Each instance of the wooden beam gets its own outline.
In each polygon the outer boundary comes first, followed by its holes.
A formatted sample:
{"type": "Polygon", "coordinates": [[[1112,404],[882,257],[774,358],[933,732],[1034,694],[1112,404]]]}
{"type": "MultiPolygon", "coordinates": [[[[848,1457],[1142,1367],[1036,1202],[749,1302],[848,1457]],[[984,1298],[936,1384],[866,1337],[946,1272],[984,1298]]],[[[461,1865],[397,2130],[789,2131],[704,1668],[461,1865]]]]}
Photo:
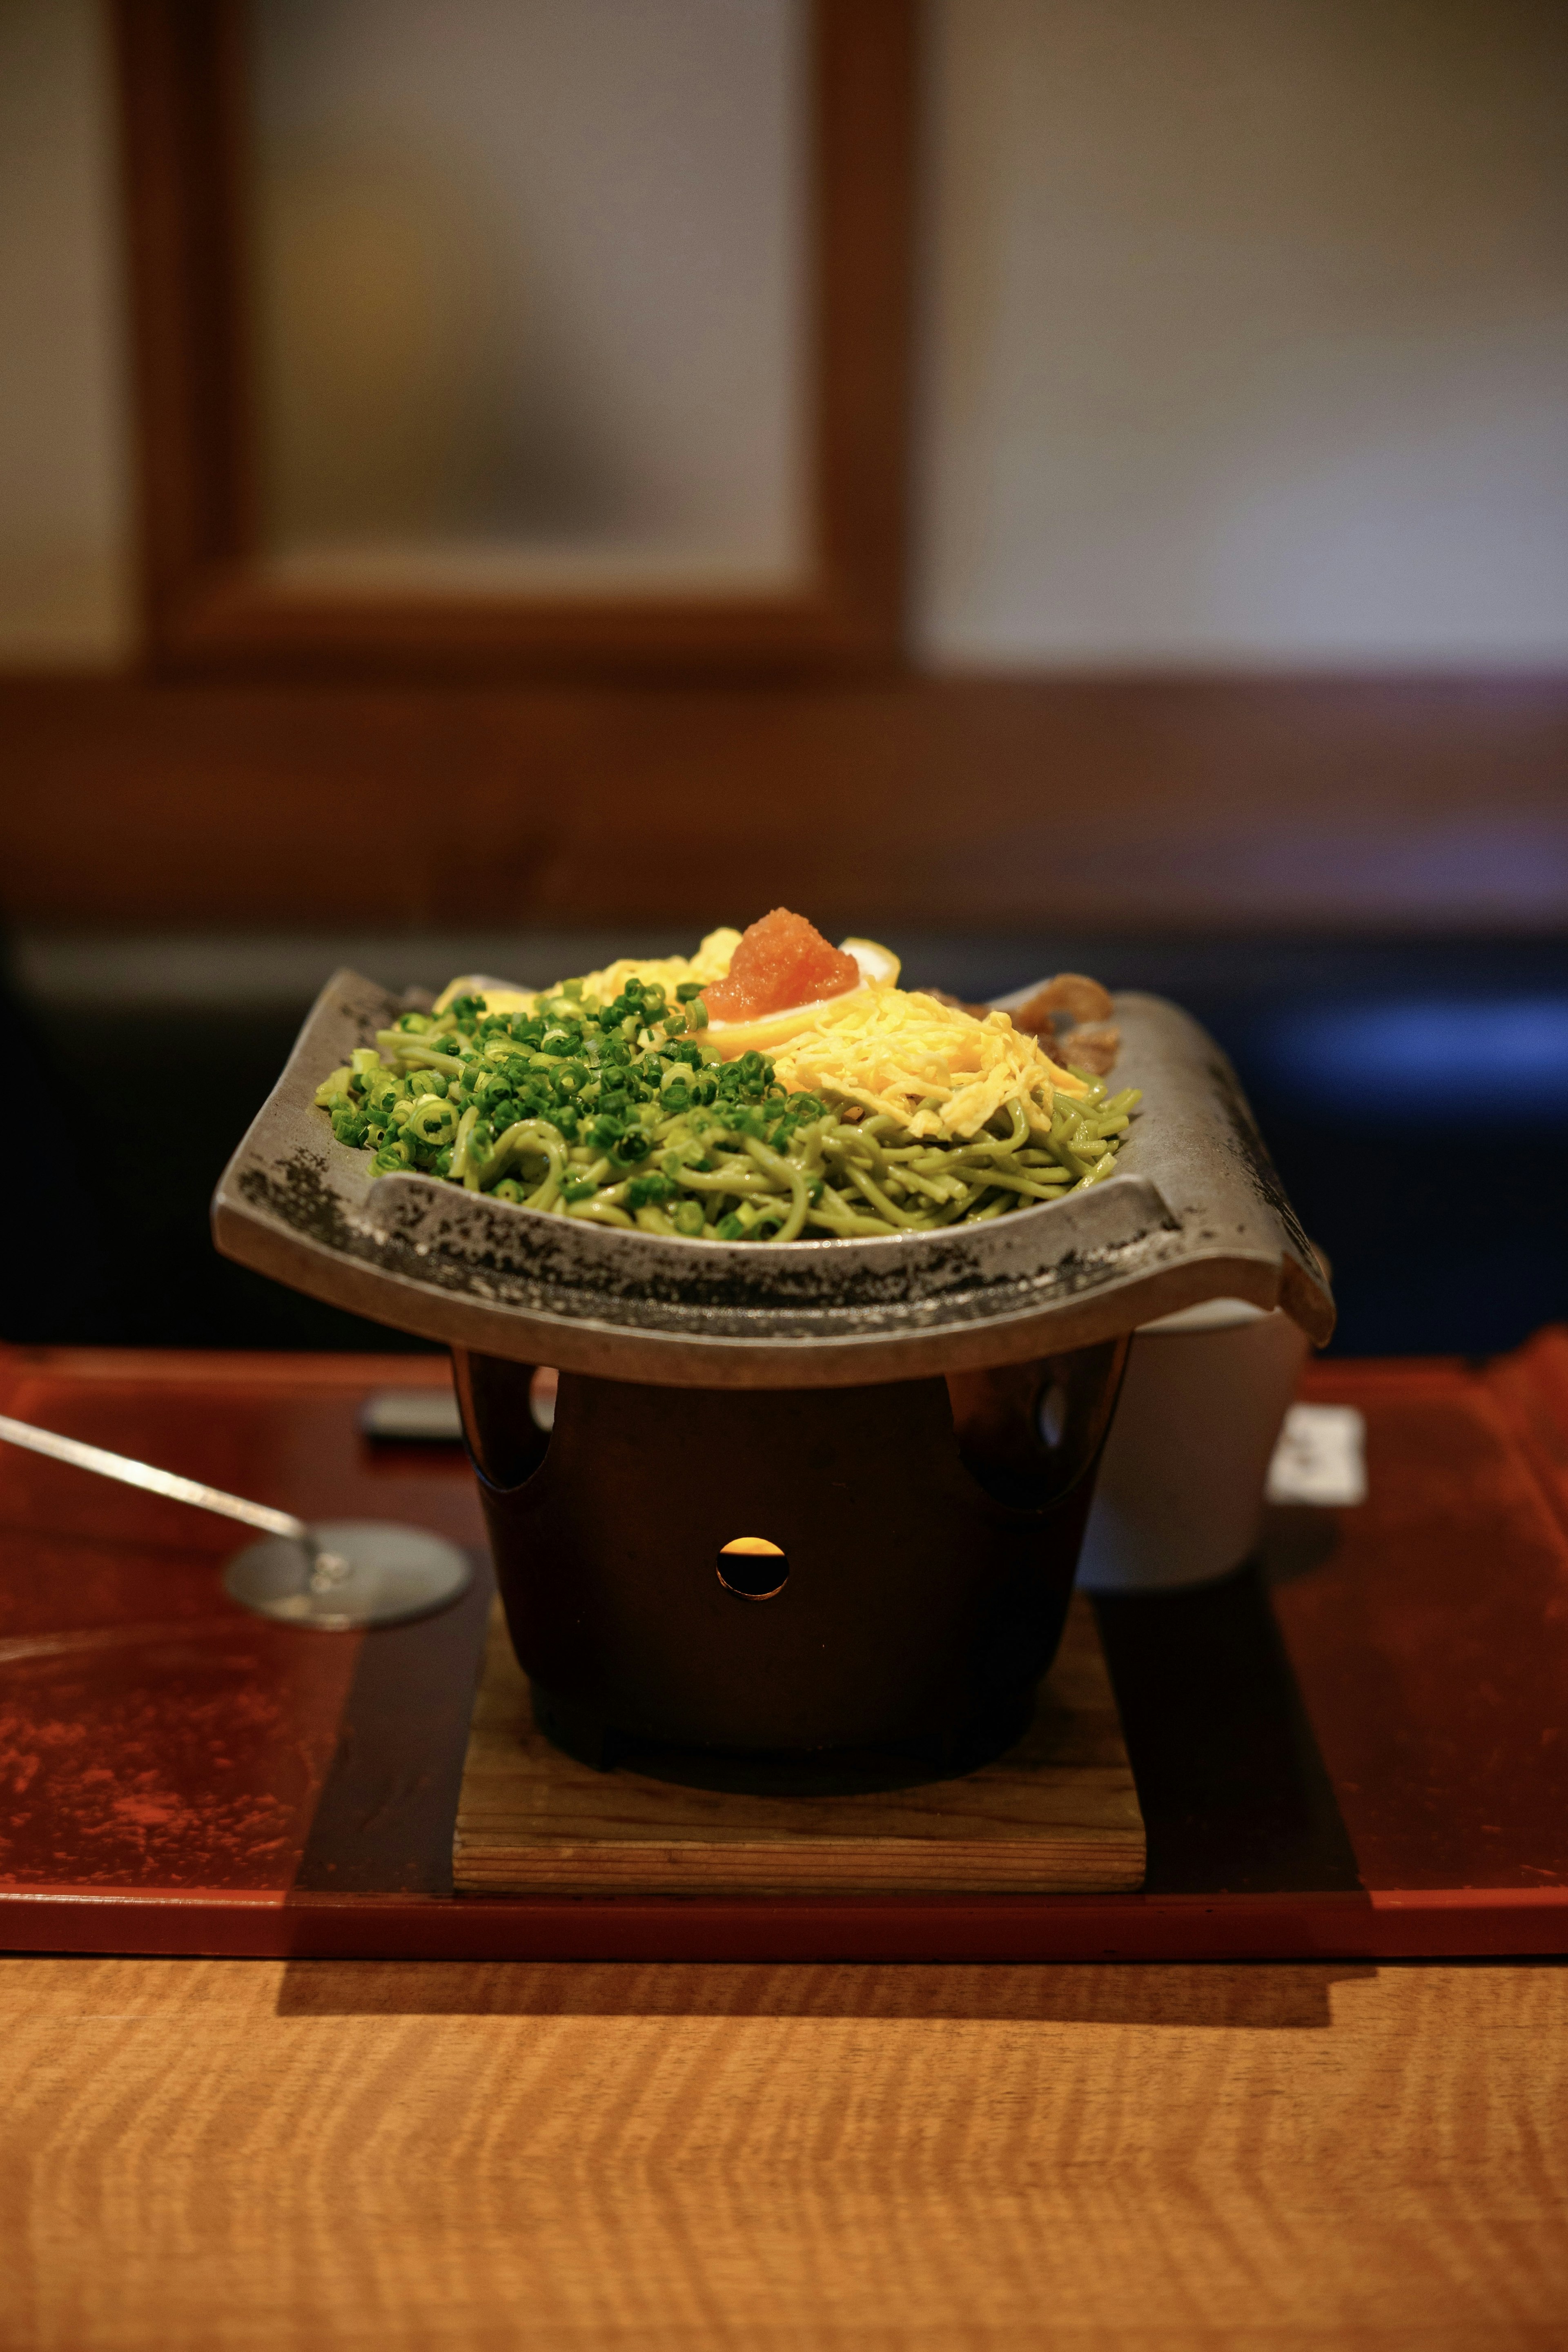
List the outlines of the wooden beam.
{"type": "Polygon", "coordinates": [[[0,803],[0,902],[16,921],[57,925],[711,923],[795,903],[827,924],[877,928],[1550,928],[1568,914],[1568,677],[897,678],[857,687],[460,689],[187,687],[63,676],[0,681],[0,728],[9,782],[0,803]]]}

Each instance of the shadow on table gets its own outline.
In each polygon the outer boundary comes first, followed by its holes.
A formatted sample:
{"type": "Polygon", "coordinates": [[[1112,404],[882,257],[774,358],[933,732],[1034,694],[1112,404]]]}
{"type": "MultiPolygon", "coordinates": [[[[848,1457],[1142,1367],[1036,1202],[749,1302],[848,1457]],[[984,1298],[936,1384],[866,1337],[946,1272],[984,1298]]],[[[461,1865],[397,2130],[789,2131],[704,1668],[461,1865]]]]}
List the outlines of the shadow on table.
{"type": "MultiPolygon", "coordinates": [[[[1148,1835],[1147,1892],[1163,1894],[1359,1892],[1357,1863],[1269,1601],[1269,1584],[1309,1572],[1332,1553],[1332,1533],[1311,1526],[1304,1538],[1287,1514],[1274,1513],[1261,1559],[1212,1584],[1172,1593],[1102,1596],[1095,1605],[1148,1835]]],[[[296,1884],[305,1893],[452,1895],[451,1843],[469,1710],[481,1659],[493,1580],[482,1562],[471,1591],[455,1611],[378,1635],[364,1645],[296,1884]]]]}
{"type": "MultiPolygon", "coordinates": [[[[1353,1894],[1361,1888],[1355,1860],[1269,1601],[1270,1582],[1313,1570],[1331,1548],[1331,1536],[1272,1523],[1261,1559],[1213,1584],[1176,1593],[1102,1598],[1097,1610],[1149,1834],[1148,1891],[1163,1894],[1353,1894]]],[[[783,1964],[395,1961],[291,1962],[279,1995],[281,2014],[815,2016],[1169,2025],[1226,2030],[1321,2028],[1330,2025],[1331,1986],[1375,1975],[1373,1967],[1352,1963],[783,1964]]],[[[451,1830],[471,1673],[482,1636],[487,1579],[458,1612],[366,1646],[343,1738],[300,1874],[303,1886],[449,1893],[451,1830]],[[441,1746],[444,1769],[385,1801],[421,1690],[406,1678],[428,1666],[431,1643],[445,1641],[470,1663],[442,1680],[456,1714],[441,1746]]]]}
{"type": "Polygon", "coordinates": [[[1331,1555],[1333,1537],[1321,1514],[1303,1530],[1293,1514],[1272,1516],[1261,1559],[1210,1584],[1168,1592],[1103,1596],[1095,1604],[1148,1834],[1147,1891],[1157,1894],[1355,1892],[1362,1886],[1356,1858],[1270,1603],[1270,1584],[1310,1572],[1331,1555]]]}
{"type": "MultiPolygon", "coordinates": [[[[1318,1961],[1123,1961],[1120,1964],[655,1964],[649,1961],[293,1961],[277,2000],[283,2016],[771,2016],[1151,2026],[1271,2032],[1330,2026],[1332,1986],[1376,1976],[1371,1966],[1318,1961]]],[[[1097,1606],[1150,1836],[1150,1891],[1172,1894],[1357,1890],[1356,1862],[1269,1605],[1269,1580],[1282,1573],[1309,1573],[1318,1559],[1268,1559],[1193,1591],[1104,1600],[1097,1606]]]]}
{"type": "Polygon", "coordinates": [[[600,1962],[299,1961],[289,1964],[278,1996],[278,2014],[293,2016],[374,2015],[809,2018],[1165,2026],[1226,2031],[1321,2030],[1331,2025],[1331,1987],[1376,1976],[1374,1967],[1352,1963],[1122,1963],[1098,1965],[760,1964],[600,1962]]]}

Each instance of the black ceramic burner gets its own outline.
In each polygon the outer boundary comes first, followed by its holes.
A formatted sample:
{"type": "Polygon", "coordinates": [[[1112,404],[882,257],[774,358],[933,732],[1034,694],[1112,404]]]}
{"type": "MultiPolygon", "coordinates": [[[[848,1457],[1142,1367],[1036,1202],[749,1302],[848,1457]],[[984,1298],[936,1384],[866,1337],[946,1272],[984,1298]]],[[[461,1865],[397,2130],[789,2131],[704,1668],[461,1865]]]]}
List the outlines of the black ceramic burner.
{"type": "Polygon", "coordinates": [[[456,1350],[458,1390],[479,1480],[510,1638],[531,1683],[536,1721],[563,1749],[601,1769],[620,1761],[661,1777],[795,1794],[828,1788],[888,1788],[973,1769],[1021,1737],[1062,1631],[1100,1445],[1111,1420],[1126,1339],[998,1370],[840,1390],[692,1391],[562,1374],[551,1433],[537,1429],[529,1409],[531,1367],[456,1350]]]}

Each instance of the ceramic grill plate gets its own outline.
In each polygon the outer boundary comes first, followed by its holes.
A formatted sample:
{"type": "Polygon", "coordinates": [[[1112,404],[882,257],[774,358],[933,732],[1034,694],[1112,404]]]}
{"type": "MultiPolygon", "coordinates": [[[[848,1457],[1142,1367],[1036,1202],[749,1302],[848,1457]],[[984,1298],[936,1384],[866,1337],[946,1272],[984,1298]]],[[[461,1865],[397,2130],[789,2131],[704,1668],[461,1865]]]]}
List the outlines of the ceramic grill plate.
{"type": "Polygon", "coordinates": [[[370,1156],[337,1142],[312,1097],[320,1081],[405,1009],[428,1004],[342,971],[323,989],[279,1081],[223,1174],[213,1205],[215,1238],[224,1253],[300,1290],[395,1328],[492,1355],[633,1381],[690,1386],[813,1387],[862,1384],[1026,1359],[1090,1344],[1213,1296],[1284,1307],[1321,1343],[1333,1328],[1333,1304],[1226,1057],[1195,1022],[1164,1000],[1131,993],[1114,1000],[1124,1044],[1115,1082],[1142,1087],[1144,1101],[1119,1155],[1117,1175],[1083,1193],[979,1225],[920,1235],[749,1245],[671,1240],[536,1213],[413,1173],[370,1179],[370,1156]]]}

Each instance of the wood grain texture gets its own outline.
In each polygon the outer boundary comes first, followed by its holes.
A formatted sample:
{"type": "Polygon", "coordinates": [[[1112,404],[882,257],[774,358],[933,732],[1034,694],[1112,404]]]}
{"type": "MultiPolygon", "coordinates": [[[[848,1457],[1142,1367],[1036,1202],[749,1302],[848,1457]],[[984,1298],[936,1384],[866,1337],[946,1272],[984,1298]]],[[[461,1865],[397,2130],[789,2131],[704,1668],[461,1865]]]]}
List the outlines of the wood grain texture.
{"type": "Polygon", "coordinates": [[[800,585],[773,593],[470,594],[315,593],[279,586],[258,560],[258,447],[246,299],[247,99],[243,11],[237,0],[115,0],[137,383],[144,618],[149,654],[164,671],[289,676],[422,673],[436,677],[667,669],[731,672],[884,667],[897,657],[902,628],[918,13],[913,0],[809,0],[807,219],[809,353],[802,425],[809,476],[808,556],[800,585]]]}
{"type": "Polygon", "coordinates": [[[888,1793],[786,1800],[678,1786],[624,1769],[601,1774],[554,1749],[533,1725],[527,1687],[497,1607],[471,1728],[454,1838],[454,1885],[459,1894],[605,1895],[1012,1894],[1136,1889],[1146,1864],[1143,1827],[1104,1660],[1088,1601],[1075,1598],[1062,1645],[1029,1733],[999,1761],[962,1778],[888,1793]]]}
{"type": "Polygon", "coordinates": [[[10,2126],[0,2151],[0,2333],[26,2352],[229,2352],[332,2347],[695,2352],[697,2347],[886,2352],[1159,2347],[1161,2352],[1556,2352],[1568,2334],[1568,1970],[1542,1968],[741,1969],[26,1960],[0,1963],[0,2089],[10,2126]]]}
{"type": "Polygon", "coordinates": [[[92,925],[637,924],[702,929],[787,902],[837,930],[1193,928],[1542,926],[1568,918],[1567,682],[1561,678],[945,678],[839,687],[416,690],[163,686],[97,677],[0,680],[8,788],[0,797],[0,903],[19,922],[92,925]]]}

